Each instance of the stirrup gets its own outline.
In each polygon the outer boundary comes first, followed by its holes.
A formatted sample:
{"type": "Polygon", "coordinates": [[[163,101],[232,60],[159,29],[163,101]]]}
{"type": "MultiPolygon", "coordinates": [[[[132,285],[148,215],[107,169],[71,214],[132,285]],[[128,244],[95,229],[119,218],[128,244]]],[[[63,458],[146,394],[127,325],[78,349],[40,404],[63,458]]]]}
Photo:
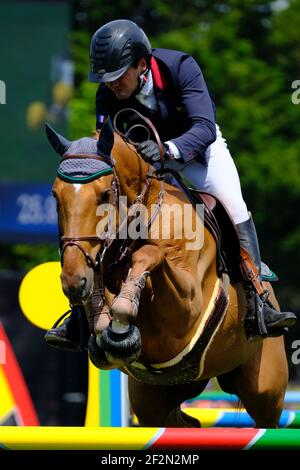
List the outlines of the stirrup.
{"type": "MultiPolygon", "coordinates": [[[[283,326],[267,326],[265,315],[264,309],[269,306],[272,310],[276,310],[268,299],[269,295],[269,291],[265,291],[260,297],[250,284],[245,286],[247,301],[247,312],[244,320],[245,330],[248,341],[253,342],[265,337],[278,337],[283,335],[288,332],[288,327],[293,325],[297,321],[293,317],[289,318],[290,322],[283,326]]],[[[275,311],[280,315],[282,313],[275,311]]]]}
{"type": "Polygon", "coordinates": [[[51,330],[54,329],[56,329],[59,325],[62,320],[70,313],[73,311],[70,308],[68,311],[61,315],[58,319],[53,325],[51,328],[51,330]]]}
{"type": "Polygon", "coordinates": [[[267,291],[260,297],[250,284],[245,283],[245,289],[247,301],[247,310],[246,314],[244,318],[244,323],[247,340],[251,342],[256,341],[262,338],[266,338],[268,334],[263,314],[264,303],[265,303],[268,296],[268,292],[267,291]]]}
{"type": "MultiPolygon", "coordinates": [[[[83,325],[82,313],[80,310],[75,312],[73,306],[73,310],[69,310],[59,317],[59,318],[54,324],[51,329],[48,330],[45,335],[44,338],[47,344],[58,349],[71,351],[75,352],[84,351],[87,347],[87,343],[89,335],[88,327],[86,331],[84,323],[83,325]],[[61,321],[70,313],[71,313],[70,317],[66,318],[65,322],[69,320],[75,323],[71,328],[71,332],[73,327],[73,336],[68,337],[68,334],[62,335],[61,336],[54,330],[59,329],[61,321]]],[[[65,327],[67,331],[67,326],[65,326],[65,327]]]]}

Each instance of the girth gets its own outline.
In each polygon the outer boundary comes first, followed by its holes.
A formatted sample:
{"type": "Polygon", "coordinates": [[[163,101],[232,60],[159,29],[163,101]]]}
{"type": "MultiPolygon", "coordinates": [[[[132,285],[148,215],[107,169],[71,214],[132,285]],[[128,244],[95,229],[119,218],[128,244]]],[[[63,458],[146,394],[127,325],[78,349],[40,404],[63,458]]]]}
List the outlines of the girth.
{"type": "Polygon", "coordinates": [[[125,371],[141,382],[153,385],[168,386],[180,385],[192,383],[199,379],[203,371],[205,356],[207,350],[225,315],[228,302],[228,278],[226,274],[216,281],[217,291],[212,300],[211,309],[203,323],[205,323],[201,332],[196,333],[196,340],[194,344],[191,348],[187,347],[184,349],[189,349],[185,354],[181,353],[166,364],[154,365],[149,364],[141,355],[138,361],[124,367],[125,371]],[[166,365],[171,361],[172,365],[166,365]]]}

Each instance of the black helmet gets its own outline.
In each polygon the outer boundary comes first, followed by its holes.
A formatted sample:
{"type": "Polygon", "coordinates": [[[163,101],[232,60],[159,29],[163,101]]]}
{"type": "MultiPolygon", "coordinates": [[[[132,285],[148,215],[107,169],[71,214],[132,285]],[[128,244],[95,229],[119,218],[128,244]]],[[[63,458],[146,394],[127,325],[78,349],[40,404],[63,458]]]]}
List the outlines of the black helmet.
{"type": "Polygon", "coordinates": [[[146,35],[142,29],[137,26],[137,24],[128,20],[122,19],[109,22],[97,30],[93,36],[91,41],[90,58],[90,67],[89,80],[92,82],[109,82],[117,79],[136,61],[143,57],[147,57],[151,55],[151,45],[146,35]]]}

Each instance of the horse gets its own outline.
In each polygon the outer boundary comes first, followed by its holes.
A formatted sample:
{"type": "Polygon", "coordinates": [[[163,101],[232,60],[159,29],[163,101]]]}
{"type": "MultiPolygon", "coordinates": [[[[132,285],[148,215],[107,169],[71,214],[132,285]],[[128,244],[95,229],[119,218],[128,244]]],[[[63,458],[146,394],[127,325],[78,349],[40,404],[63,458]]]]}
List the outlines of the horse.
{"type": "MultiPolygon", "coordinates": [[[[247,339],[244,326],[246,300],[243,282],[230,283],[228,275],[218,273],[216,260],[217,252],[215,240],[193,207],[190,223],[202,232],[201,243],[190,246],[192,229],[183,231],[184,207],[192,207],[185,194],[177,187],[158,178],[152,167],[143,160],[134,147],[116,131],[108,119],[97,138],[86,137],[70,142],[47,125],[47,134],[52,146],[62,157],[53,186],[53,194],[57,201],[58,220],[61,237],[61,279],[63,291],[73,305],[84,305],[91,331],[88,349],[91,361],[99,368],[108,369],[118,368],[128,375],[129,398],[132,409],[141,426],[201,427],[201,422],[187,415],[180,407],[183,402],[202,393],[211,377],[217,379],[223,391],[237,395],[258,428],[277,428],[288,380],[288,370],[283,337],[267,338],[252,342],[247,339]],[[112,234],[108,224],[109,219],[116,220],[116,233],[112,234]],[[133,232],[142,226],[144,232],[134,239],[133,232]],[[162,206],[174,209],[167,218],[162,206]],[[129,237],[129,226],[124,230],[124,222],[134,224],[129,237]],[[123,206],[116,205],[120,198],[124,199],[123,206]],[[123,210],[125,215],[121,221],[117,218],[123,210]],[[168,236],[161,236],[165,229],[169,232],[168,236]],[[123,229],[124,238],[119,236],[123,229]]],[[[272,287],[266,282],[271,302],[278,307],[272,287]]]]}

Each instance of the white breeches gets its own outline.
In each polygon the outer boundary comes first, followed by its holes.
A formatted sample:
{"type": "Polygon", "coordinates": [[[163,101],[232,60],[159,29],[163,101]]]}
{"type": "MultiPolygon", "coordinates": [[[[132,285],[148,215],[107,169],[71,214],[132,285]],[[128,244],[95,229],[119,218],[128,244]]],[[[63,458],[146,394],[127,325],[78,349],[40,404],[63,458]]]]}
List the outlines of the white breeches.
{"type": "Polygon", "coordinates": [[[206,155],[206,164],[202,164],[194,160],[184,164],[175,161],[169,162],[165,166],[172,167],[180,172],[195,188],[209,193],[217,197],[225,206],[236,224],[243,222],[249,219],[247,207],[243,199],[238,173],[235,165],[228,148],[225,140],[222,135],[218,125],[216,125],[217,135],[216,141],[207,148],[206,155]]]}

